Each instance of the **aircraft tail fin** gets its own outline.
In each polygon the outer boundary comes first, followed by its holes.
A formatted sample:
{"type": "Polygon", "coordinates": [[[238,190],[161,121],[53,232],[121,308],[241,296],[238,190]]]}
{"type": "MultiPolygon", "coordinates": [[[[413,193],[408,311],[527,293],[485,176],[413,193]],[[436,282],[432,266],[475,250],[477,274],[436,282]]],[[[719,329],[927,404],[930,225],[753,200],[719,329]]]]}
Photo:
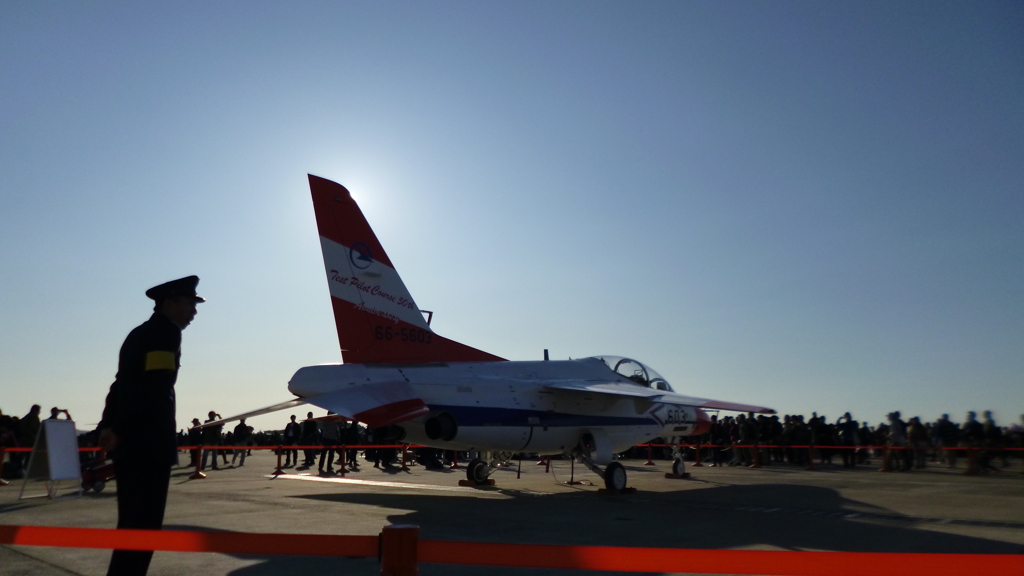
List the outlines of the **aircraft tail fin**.
{"type": "Polygon", "coordinates": [[[343,360],[347,363],[385,363],[404,364],[438,362],[500,361],[505,359],[434,334],[427,323],[355,201],[343,185],[312,175],[308,175],[343,360]]]}

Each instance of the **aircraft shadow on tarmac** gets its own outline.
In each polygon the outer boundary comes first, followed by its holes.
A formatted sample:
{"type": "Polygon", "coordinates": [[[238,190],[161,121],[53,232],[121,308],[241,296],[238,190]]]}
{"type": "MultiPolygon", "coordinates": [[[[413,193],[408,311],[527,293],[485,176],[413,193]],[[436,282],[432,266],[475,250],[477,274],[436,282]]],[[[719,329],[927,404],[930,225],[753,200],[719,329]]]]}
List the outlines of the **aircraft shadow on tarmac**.
{"type": "Polygon", "coordinates": [[[454,493],[434,494],[399,494],[378,492],[297,495],[339,505],[340,515],[348,504],[410,510],[405,514],[388,516],[390,523],[420,525],[422,538],[428,539],[551,544],[723,549],[765,545],[788,550],[825,550],[863,552],[972,553],[1023,553],[1024,547],[1017,544],[940,532],[926,528],[943,524],[991,525],[1011,529],[1024,529],[1023,525],[909,517],[861,502],[843,498],[834,489],[784,484],[726,486],[666,493],[644,492],[621,496],[602,496],[591,491],[568,494],[540,495],[501,490],[512,498],[481,498],[454,493]]]}
{"type": "MultiPolygon", "coordinates": [[[[391,523],[419,525],[423,539],[544,544],[726,549],[765,545],[788,550],[823,550],[868,552],[975,553],[1018,554],[1024,552],[1020,545],[975,537],[948,534],[926,529],[929,523],[953,523],[939,519],[906,517],[878,507],[841,497],[837,491],[827,488],[778,484],[748,486],[729,486],[664,493],[640,492],[632,495],[605,497],[590,490],[564,494],[541,494],[499,489],[507,498],[479,497],[458,492],[401,494],[374,491],[292,496],[319,501],[327,514],[336,505],[336,528],[345,526],[345,511],[354,505],[409,510],[387,517],[391,523]]],[[[282,574],[315,573],[378,574],[377,559],[345,559],[325,557],[281,557],[235,556],[263,561],[232,571],[230,576],[278,576],[282,574]]],[[[522,575],[522,569],[423,564],[420,573],[425,575],[522,575]]],[[[1024,529],[1024,524],[964,522],[968,524],[990,524],[1012,529],[1024,529]]],[[[535,569],[529,574],[554,575],[560,571],[535,569]]],[[[166,529],[209,530],[190,526],[165,526],[166,529]]],[[[621,574],[609,572],[572,571],[576,574],[621,574]]]]}

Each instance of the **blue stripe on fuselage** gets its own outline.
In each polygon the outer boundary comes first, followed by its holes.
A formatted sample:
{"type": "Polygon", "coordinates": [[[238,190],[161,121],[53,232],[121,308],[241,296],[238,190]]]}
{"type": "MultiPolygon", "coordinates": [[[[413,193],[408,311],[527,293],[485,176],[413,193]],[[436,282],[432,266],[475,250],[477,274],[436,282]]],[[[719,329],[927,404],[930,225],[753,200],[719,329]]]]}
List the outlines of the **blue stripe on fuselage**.
{"type": "Polygon", "coordinates": [[[431,411],[446,411],[452,415],[459,426],[495,426],[574,427],[597,426],[658,426],[654,419],[646,416],[630,417],[573,414],[536,410],[490,407],[430,405],[431,411]],[[529,418],[536,418],[535,422],[531,423],[529,418]]]}

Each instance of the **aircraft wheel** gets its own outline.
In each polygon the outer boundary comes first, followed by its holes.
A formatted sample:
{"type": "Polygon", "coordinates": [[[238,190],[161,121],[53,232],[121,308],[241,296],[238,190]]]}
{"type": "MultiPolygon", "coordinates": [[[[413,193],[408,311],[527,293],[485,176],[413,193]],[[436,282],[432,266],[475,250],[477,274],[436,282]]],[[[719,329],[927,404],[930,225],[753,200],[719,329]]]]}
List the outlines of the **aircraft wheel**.
{"type": "Polygon", "coordinates": [[[92,489],[97,493],[102,492],[105,487],[105,483],[102,481],[95,481],[92,486],[92,489]]]}
{"type": "Polygon", "coordinates": [[[478,484],[482,484],[486,482],[488,478],[488,467],[487,463],[477,457],[469,463],[467,467],[467,479],[471,482],[478,484]]]}
{"type": "Polygon", "coordinates": [[[604,474],[605,487],[610,490],[620,491],[625,489],[627,478],[626,471],[620,462],[611,462],[606,468],[604,474]]]}
{"type": "Polygon", "coordinates": [[[672,468],[672,473],[678,476],[683,476],[685,472],[685,466],[684,462],[681,458],[677,458],[673,461],[672,468]]]}

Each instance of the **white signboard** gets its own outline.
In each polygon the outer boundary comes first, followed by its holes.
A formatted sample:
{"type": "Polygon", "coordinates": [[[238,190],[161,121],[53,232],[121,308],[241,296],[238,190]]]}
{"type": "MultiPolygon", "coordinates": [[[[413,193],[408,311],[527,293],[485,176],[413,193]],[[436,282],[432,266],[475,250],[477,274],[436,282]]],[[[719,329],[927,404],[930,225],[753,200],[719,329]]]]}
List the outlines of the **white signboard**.
{"type": "Polygon", "coordinates": [[[81,493],[81,469],[78,454],[78,447],[74,422],[70,420],[47,419],[42,422],[30,458],[21,493],[22,499],[28,482],[32,480],[43,480],[47,482],[47,496],[51,498],[55,496],[58,482],[65,480],[76,480],[79,493],[81,493]]]}

